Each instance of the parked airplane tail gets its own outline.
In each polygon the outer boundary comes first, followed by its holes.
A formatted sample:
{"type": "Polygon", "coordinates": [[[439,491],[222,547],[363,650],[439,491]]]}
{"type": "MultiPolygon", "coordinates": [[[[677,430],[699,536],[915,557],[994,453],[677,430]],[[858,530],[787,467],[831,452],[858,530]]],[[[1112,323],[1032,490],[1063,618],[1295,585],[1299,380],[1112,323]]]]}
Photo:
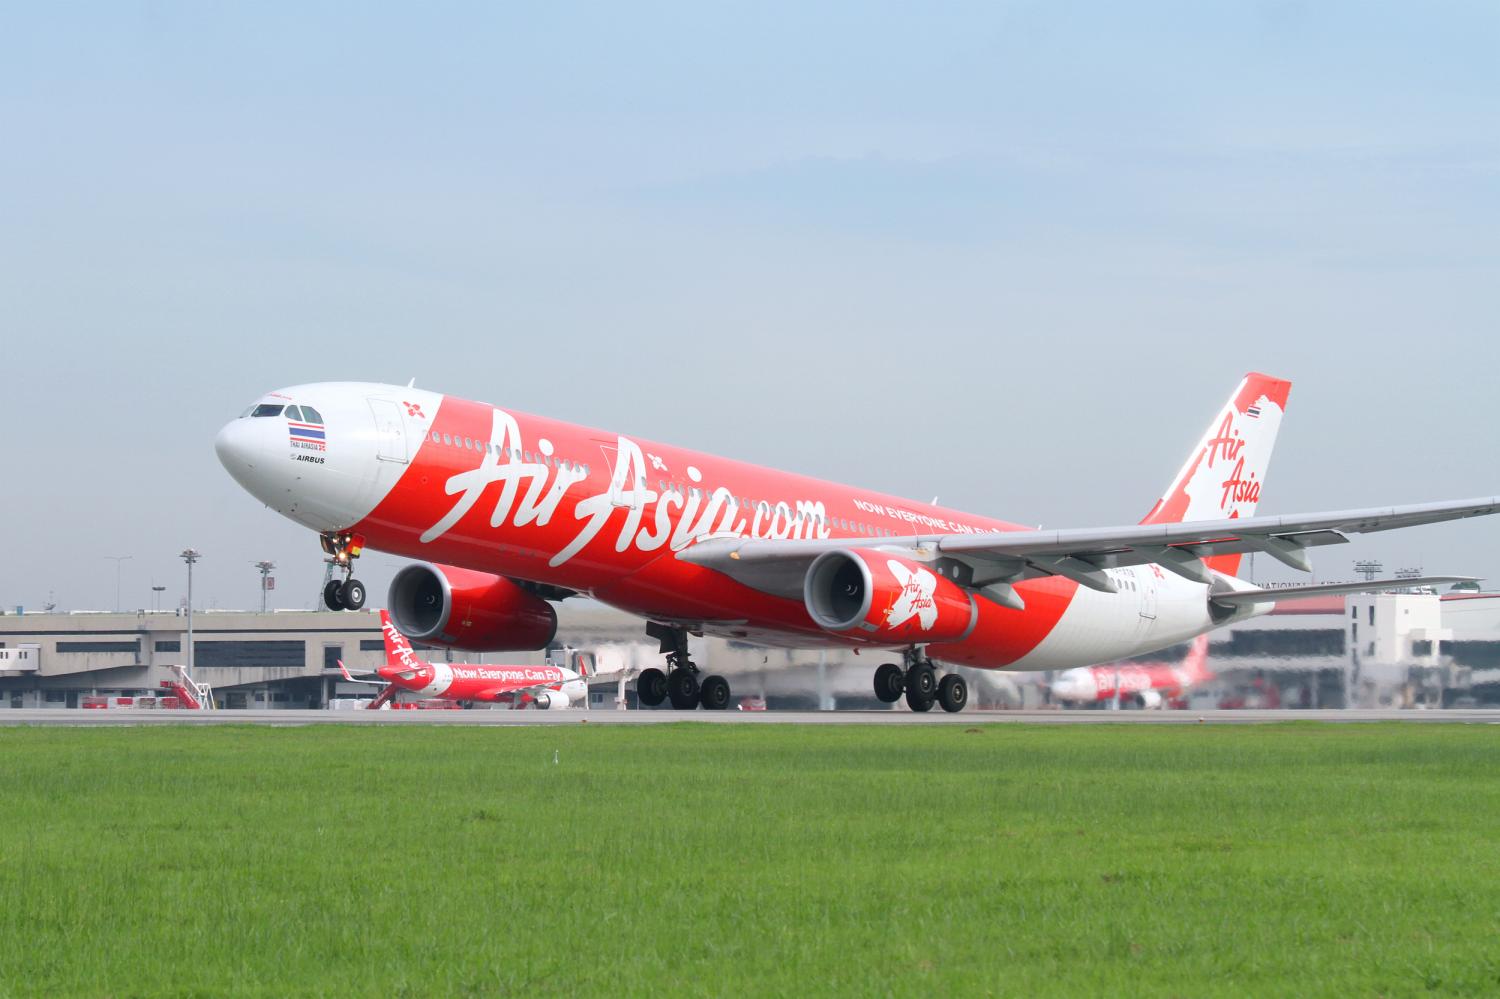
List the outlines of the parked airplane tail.
{"type": "Polygon", "coordinates": [[[427,664],[417,656],[406,636],[399,631],[391,620],[387,610],[381,610],[380,615],[387,665],[409,668],[419,668],[427,664]]]}
{"type": "MultiPolygon", "coordinates": [[[[1241,383],[1213,420],[1168,489],[1141,523],[1145,525],[1250,517],[1254,515],[1291,387],[1291,382],[1252,372],[1241,383]]],[[[1213,556],[1204,560],[1208,567],[1232,576],[1239,572],[1240,554],[1213,556]]]]}
{"type": "Polygon", "coordinates": [[[1182,664],[1182,668],[1186,675],[1190,684],[1195,684],[1203,682],[1212,678],[1214,674],[1207,668],[1209,637],[1206,633],[1197,637],[1191,644],[1182,664]]]}

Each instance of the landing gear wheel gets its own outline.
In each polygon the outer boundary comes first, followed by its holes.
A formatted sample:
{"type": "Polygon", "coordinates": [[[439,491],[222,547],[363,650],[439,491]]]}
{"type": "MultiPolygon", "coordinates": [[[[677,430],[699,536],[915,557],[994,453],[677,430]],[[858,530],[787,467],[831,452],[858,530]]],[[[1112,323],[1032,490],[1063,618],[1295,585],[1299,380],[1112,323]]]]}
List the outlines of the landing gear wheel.
{"type": "Polygon", "coordinates": [[[886,663],[878,667],[874,675],[874,690],[878,699],[886,703],[894,703],[900,700],[905,688],[905,680],[903,672],[897,664],[886,663]]]}
{"type": "Polygon", "coordinates": [[[698,706],[700,697],[699,684],[695,675],[691,670],[684,668],[673,669],[667,680],[667,692],[673,707],[679,710],[692,710],[698,706]]]}
{"type": "Polygon", "coordinates": [[[356,579],[351,578],[342,584],[340,591],[340,601],[346,609],[358,611],[363,607],[366,599],[366,591],[363,583],[356,579]]]}
{"type": "Polygon", "coordinates": [[[908,705],[911,710],[918,713],[930,711],[934,704],[934,699],[930,696],[923,696],[916,690],[909,686],[904,694],[908,705]]]}
{"type": "Polygon", "coordinates": [[[938,686],[937,699],[942,708],[947,712],[954,713],[961,711],[966,705],[968,698],[967,682],[959,675],[955,673],[944,676],[938,686]]]}
{"type": "Polygon", "coordinates": [[[330,580],[325,586],[323,593],[323,600],[328,609],[337,611],[345,609],[342,599],[342,590],[343,584],[336,580],[330,580]]]}
{"type": "Polygon", "coordinates": [[[649,668],[642,671],[637,680],[636,688],[638,701],[642,704],[652,708],[661,704],[667,698],[668,688],[666,675],[659,669],[649,668]]]}
{"type": "Polygon", "coordinates": [[[937,679],[933,667],[927,663],[920,663],[908,668],[906,679],[906,687],[908,694],[914,691],[922,698],[930,701],[936,696],[937,688],[937,679]]]}
{"type": "Polygon", "coordinates": [[[703,708],[709,710],[723,710],[728,707],[731,696],[731,690],[728,682],[723,676],[711,675],[703,680],[700,691],[700,701],[703,708]]]}

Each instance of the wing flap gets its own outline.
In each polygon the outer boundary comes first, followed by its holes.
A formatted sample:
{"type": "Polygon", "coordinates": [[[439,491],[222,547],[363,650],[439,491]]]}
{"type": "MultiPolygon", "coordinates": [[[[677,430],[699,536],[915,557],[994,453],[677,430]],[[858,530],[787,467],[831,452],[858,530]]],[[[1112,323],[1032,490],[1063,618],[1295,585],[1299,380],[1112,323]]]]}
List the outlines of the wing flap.
{"type": "Polygon", "coordinates": [[[1415,578],[1376,580],[1351,583],[1329,584],[1318,584],[1266,589],[1255,589],[1214,594],[1212,602],[1231,605],[1266,603],[1317,596],[1387,591],[1418,587],[1477,581],[1478,577],[1456,576],[1428,576],[1415,578]]]}

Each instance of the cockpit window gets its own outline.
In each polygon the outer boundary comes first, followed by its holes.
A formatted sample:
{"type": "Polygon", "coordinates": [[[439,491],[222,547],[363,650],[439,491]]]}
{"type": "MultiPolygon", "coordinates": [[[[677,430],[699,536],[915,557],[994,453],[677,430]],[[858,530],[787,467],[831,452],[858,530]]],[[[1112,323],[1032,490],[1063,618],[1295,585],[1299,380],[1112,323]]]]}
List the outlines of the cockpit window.
{"type": "Polygon", "coordinates": [[[288,419],[295,421],[302,421],[301,410],[296,406],[287,406],[285,413],[288,419]]]}
{"type": "Polygon", "coordinates": [[[303,422],[321,424],[323,423],[322,417],[316,410],[309,406],[302,406],[301,409],[303,422]]]}
{"type": "Polygon", "coordinates": [[[261,404],[256,406],[250,415],[253,417],[274,417],[280,415],[283,410],[283,406],[278,404],[261,404]]]}

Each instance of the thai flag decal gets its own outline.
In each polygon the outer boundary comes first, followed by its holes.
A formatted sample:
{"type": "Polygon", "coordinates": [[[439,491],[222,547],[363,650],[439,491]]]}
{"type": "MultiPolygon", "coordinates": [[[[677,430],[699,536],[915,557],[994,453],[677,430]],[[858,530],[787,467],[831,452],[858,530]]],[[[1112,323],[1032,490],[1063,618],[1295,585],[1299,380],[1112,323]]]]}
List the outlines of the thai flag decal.
{"type": "Polygon", "coordinates": [[[294,421],[288,421],[289,438],[293,445],[309,449],[324,450],[326,446],[325,441],[325,431],[323,426],[316,424],[294,421]]]}
{"type": "Polygon", "coordinates": [[[1261,411],[1258,406],[1252,405],[1246,411],[1246,416],[1253,419],[1259,418],[1261,411]]]}

